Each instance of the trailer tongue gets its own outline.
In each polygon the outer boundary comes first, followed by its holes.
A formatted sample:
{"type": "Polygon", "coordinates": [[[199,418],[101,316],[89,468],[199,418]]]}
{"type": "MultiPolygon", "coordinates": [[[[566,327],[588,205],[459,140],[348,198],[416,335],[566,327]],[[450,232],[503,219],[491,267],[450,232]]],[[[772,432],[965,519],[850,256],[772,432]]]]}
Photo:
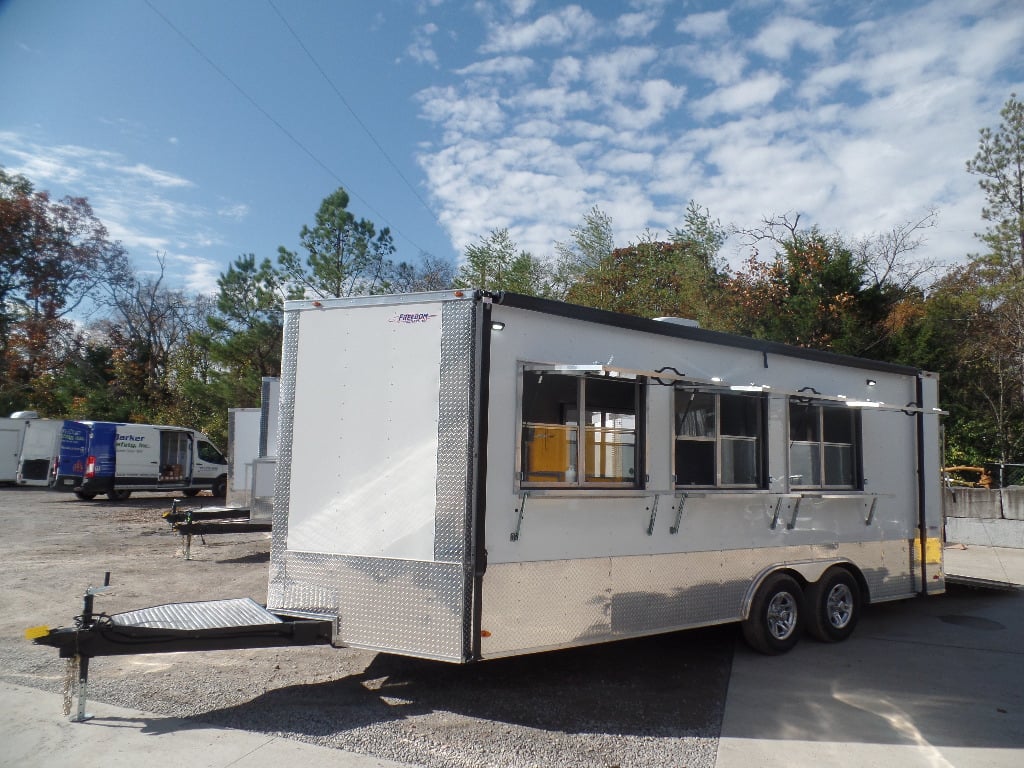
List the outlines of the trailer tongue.
{"type": "MultiPolygon", "coordinates": [[[[93,613],[93,597],[109,588],[109,572],[102,587],[89,587],[83,598],[83,613],[75,618],[75,626],[54,628],[40,627],[27,630],[25,634],[37,644],[55,647],[77,672],[69,671],[67,682],[78,680],[78,713],[73,719],[79,721],[88,719],[85,709],[90,658],[128,654],[226,650],[273,647],[322,645],[331,643],[334,623],[330,620],[283,617],[268,610],[250,598],[240,598],[161,605],[113,615],[93,613]]],[[[70,689],[65,694],[66,714],[70,714],[70,689]]]]}

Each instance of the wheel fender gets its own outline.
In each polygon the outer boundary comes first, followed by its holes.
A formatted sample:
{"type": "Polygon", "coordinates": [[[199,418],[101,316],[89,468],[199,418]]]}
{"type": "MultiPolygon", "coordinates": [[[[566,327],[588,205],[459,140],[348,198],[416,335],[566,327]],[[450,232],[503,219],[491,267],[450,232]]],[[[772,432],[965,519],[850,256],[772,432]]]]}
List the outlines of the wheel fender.
{"type": "Polygon", "coordinates": [[[795,577],[804,584],[812,583],[818,581],[827,570],[837,564],[853,564],[845,558],[833,558],[826,560],[789,562],[772,564],[760,571],[751,582],[745,594],[741,608],[741,619],[745,620],[749,618],[752,603],[764,580],[774,573],[785,572],[795,577]]]}

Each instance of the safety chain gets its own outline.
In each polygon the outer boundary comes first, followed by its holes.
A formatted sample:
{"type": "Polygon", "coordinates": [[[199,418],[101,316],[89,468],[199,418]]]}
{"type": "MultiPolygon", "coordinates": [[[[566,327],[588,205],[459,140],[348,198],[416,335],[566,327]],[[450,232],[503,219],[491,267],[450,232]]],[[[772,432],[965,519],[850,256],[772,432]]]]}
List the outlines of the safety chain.
{"type": "Polygon", "coordinates": [[[75,655],[67,659],[63,683],[63,713],[65,717],[70,716],[73,700],[74,689],[76,684],[80,659],[80,655],[75,655]]]}

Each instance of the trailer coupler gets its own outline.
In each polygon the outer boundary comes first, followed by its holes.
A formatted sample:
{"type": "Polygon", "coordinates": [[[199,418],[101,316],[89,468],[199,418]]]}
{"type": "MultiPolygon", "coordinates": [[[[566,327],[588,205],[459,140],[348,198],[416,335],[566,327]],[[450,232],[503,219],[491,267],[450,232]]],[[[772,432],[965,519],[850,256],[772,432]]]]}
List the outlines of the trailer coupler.
{"type": "Polygon", "coordinates": [[[65,679],[64,714],[70,715],[72,698],[71,687],[77,680],[78,710],[72,721],[80,722],[90,719],[85,709],[88,680],[89,661],[92,657],[153,653],[225,650],[331,644],[335,625],[328,619],[295,619],[278,616],[249,598],[170,604],[113,615],[93,614],[93,596],[109,588],[109,572],[103,587],[87,589],[83,601],[83,613],[75,619],[74,627],[38,627],[26,630],[26,636],[35,643],[58,648],[60,658],[68,659],[68,672],[65,679]]]}

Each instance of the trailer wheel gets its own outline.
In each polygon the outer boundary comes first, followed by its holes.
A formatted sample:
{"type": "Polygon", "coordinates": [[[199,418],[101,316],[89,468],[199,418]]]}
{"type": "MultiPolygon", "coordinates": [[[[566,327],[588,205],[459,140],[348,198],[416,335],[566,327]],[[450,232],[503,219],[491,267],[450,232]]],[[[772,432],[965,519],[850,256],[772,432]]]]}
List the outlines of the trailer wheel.
{"type": "Polygon", "coordinates": [[[807,593],[807,603],[809,615],[807,625],[810,635],[823,642],[839,642],[848,638],[852,633],[859,619],[861,608],[861,592],[858,582],[846,568],[837,567],[829,570],[816,583],[809,585],[807,593]]]}
{"type": "Polygon", "coordinates": [[[753,649],[767,655],[783,654],[793,648],[800,638],[803,620],[803,593],[799,583],[787,574],[779,573],[770,576],[764,580],[753,600],[749,616],[741,625],[745,640],[753,649]]]}
{"type": "Polygon", "coordinates": [[[97,494],[88,492],[75,491],[74,494],[76,497],[82,500],[93,500],[97,494]]]}
{"type": "Polygon", "coordinates": [[[108,500],[117,502],[128,499],[131,495],[131,490],[113,490],[107,492],[108,500]]]}
{"type": "Polygon", "coordinates": [[[214,497],[221,498],[226,497],[227,481],[226,476],[219,476],[214,482],[211,490],[214,497]]]}

